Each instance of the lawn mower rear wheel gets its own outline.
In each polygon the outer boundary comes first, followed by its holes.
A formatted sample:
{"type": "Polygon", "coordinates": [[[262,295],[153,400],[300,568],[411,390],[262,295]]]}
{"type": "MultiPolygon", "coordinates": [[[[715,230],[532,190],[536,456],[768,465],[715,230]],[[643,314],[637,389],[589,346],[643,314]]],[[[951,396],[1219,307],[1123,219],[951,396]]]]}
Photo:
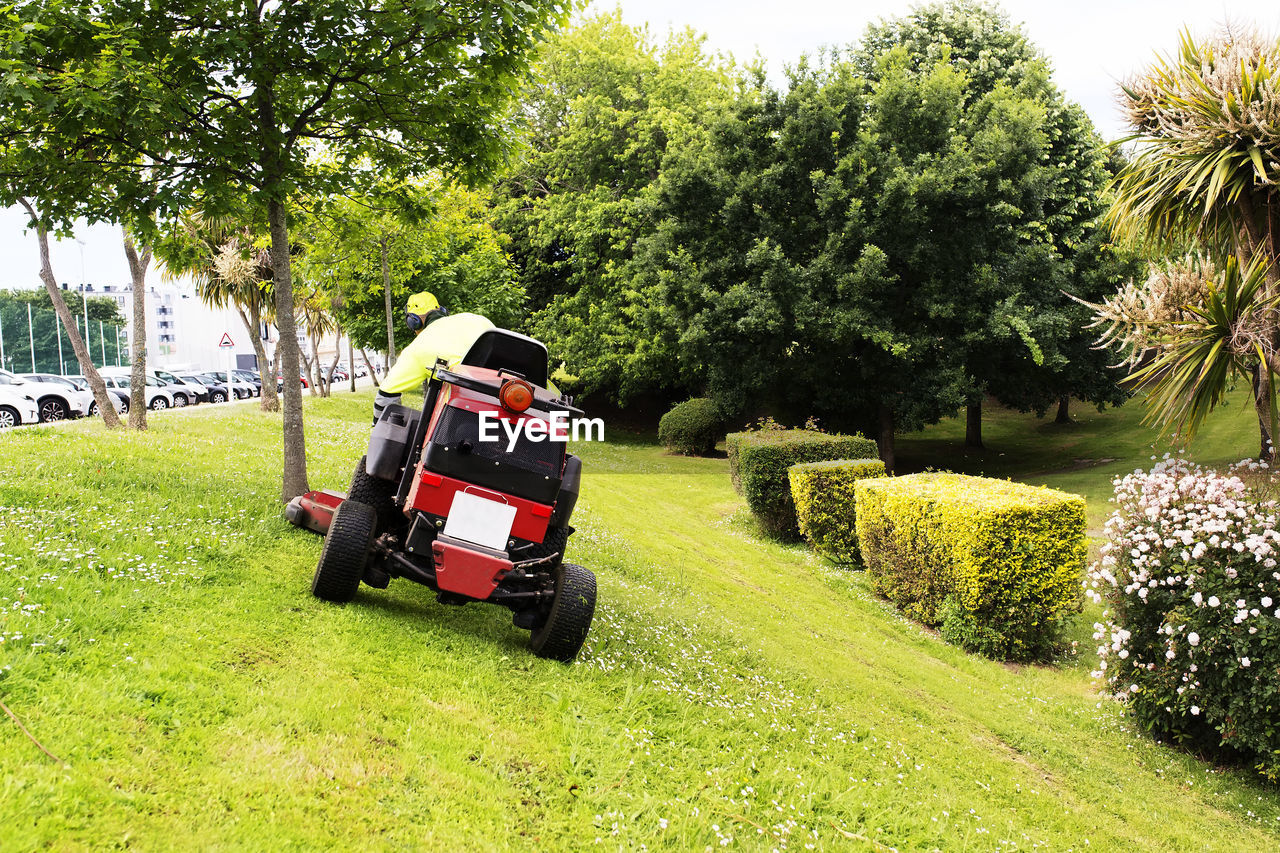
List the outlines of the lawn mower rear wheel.
{"type": "Polygon", "coordinates": [[[396,526],[398,521],[403,519],[394,502],[397,485],[392,482],[371,476],[367,472],[367,456],[362,456],[354,471],[348,494],[348,500],[354,500],[366,504],[374,509],[376,516],[376,533],[386,532],[396,526]]]}

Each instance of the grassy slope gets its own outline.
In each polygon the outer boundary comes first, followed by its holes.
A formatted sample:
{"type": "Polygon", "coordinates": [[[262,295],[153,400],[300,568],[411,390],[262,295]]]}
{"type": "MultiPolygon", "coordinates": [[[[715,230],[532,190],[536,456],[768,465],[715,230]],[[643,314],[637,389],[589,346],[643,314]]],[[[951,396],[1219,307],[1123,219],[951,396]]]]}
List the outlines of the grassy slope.
{"type": "MultiPolygon", "coordinates": [[[[148,435],[105,434],[93,424],[0,434],[0,696],[69,767],[54,766],[6,720],[0,719],[0,846],[278,849],[285,845],[483,849],[574,849],[599,839],[606,848],[725,846],[938,849],[1274,848],[1280,835],[1280,800],[1245,774],[1217,771],[1126,731],[1115,708],[1093,696],[1083,664],[1017,669],[963,655],[901,619],[867,593],[860,577],[830,570],[803,550],[760,541],[729,486],[724,461],[672,458],[638,439],[582,448],[588,470],[572,554],[600,576],[601,602],[587,652],[572,668],[531,658],[520,633],[496,607],[438,607],[427,591],[401,580],[338,608],[311,599],[307,587],[321,541],[286,525],[276,504],[279,458],[276,420],[243,408],[160,416],[148,435]]],[[[309,403],[308,432],[313,485],[342,488],[367,436],[368,396],[309,403]]],[[[904,443],[904,456],[921,459],[931,437],[904,443]]],[[[1009,446],[993,422],[987,435],[996,455],[1009,446]]]]}
{"type": "MultiPolygon", "coordinates": [[[[984,413],[984,450],[964,448],[965,419],[954,419],[898,439],[899,468],[910,471],[932,467],[998,477],[1008,477],[1085,495],[1092,527],[1099,530],[1109,510],[1107,503],[1112,491],[1111,480],[1140,466],[1149,467],[1152,456],[1176,451],[1169,442],[1141,422],[1147,410],[1136,400],[1123,407],[1102,412],[1074,402],[1073,424],[1056,425],[1051,414],[1044,418],[986,406],[984,413]]],[[[1257,453],[1259,440],[1256,420],[1246,392],[1239,390],[1230,397],[1228,405],[1214,413],[1186,452],[1197,461],[1214,466],[1226,465],[1257,453]]]]}

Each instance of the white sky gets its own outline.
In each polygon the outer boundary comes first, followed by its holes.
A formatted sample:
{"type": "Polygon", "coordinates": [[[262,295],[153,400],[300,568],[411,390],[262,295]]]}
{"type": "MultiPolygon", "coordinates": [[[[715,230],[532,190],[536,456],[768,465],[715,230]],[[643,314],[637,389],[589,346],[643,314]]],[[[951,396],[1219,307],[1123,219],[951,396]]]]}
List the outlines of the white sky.
{"type": "MultiPolygon", "coordinates": [[[[1006,0],[1000,4],[1051,60],[1057,85],[1085,108],[1104,137],[1112,140],[1124,134],[1115,105],[1116,82],[1143,68],[1156,53],[1173,51],[1184,26],[1197,33],[1210,31],[1225,22],[1257,26],[1271,34],[1280,33],[1280,4],[1272,0],[1084,0],[1049,2],[1006,0]]],[[[868,22],[906,13],[915,3],[904,0],[782,0],[620,0],[624,19],[633,26],[647,23],[659,38],[670,28],[692,27],[707,36],[709,50],[731,53],[742,62],[759,53],[766,60],[776,81],[780,68],[825,44],[846,45],[860,39],[868,22]]],[[[39,255],[34,235],[24,235],[25,216],[16,208],[0,212],[0,288],[38,286],[39,255]]],[[[128,283],[129,277],[118,226],[79,227],[75,235],[83,241],[84,277],[95,285],[128,283]]],[[[74,285],[81,281],[81,246],[73,238],[52,244],[52,263],[56,280],[74,285]]],[[[596,0],[595,9],[612,9],[615,3],[596,0]]]]}

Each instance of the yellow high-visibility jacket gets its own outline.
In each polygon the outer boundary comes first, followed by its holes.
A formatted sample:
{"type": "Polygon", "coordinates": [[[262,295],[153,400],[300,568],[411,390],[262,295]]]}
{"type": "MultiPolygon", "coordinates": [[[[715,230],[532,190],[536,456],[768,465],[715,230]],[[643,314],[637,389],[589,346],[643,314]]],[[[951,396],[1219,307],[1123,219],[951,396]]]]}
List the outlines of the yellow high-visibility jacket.
{"type": "Polygon", "coordinates": [[[397,395],[419,387],[429,377],[437,359],[444,359],[451,367],[456,366],[467,353],[481,334],[496,327],[486,317],[473,313],[461,313],[443,317],[430,323],[401,354],[394,365],[381,382],[381,392],[386,395],[397,395]]]}

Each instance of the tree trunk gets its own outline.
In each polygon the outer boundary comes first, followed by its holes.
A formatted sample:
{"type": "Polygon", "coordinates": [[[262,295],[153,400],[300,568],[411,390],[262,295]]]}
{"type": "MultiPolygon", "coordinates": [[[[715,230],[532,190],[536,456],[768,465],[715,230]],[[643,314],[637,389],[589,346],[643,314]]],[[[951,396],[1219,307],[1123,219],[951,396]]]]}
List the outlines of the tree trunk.
{"type": "Polygon", "coordinates": [[[281,372],[283,376],[283,464],[281,497],[285,503],[308,491],[306,451],[301,389],[297,378],[300,374],[291,273],[291,264],[285,205],[282,200],[270,194],[280,191],[279,185],[268,187],[268,215],[271,239],[270,251],[276,306],[276,322],[281,338],[281,372]]]}
{"type": "Polygon", "coordinates": [[[879,426],[877,440],[880,456],[888,473],[893,475],[895,464],[894,428],[894,414],[892,408],[882,404],[878,408],[878,418],[879,426]]]}
{"type": "Polygon", "coordinates": [[[353,340],[348,335],[348,375],[350,386],[350,392],[353,393],[356,391],[356,376],[354,356],[354,347],[353,340]]]}
{"type": "Polygon", "coordinates": [[[268,364],[266,357],[264,344],[261,335],[261,308],[255,298],[249,305],[250,314],[247,319],[241,309],[240,314],[249,329],[250,339],[252,343],[257,361],[259,374],[263,379],[263,384],[260,400],[260,409],[265,412],[274,412],[279,411],[280,405],[275,383],[267,380],[275,376],[270,377],[262,376],[268,364]]]}
{"type": "Polygon", "coordinates": [[[982,403],[980,402],[968,404],[966,408],[966,424],[965,447],[980,449],[984,447],[982,440],[982,403]]]}
{"type": "Polygon", "coordinates": [[[81,371],[89,382],[97,406],[108,429],[119,428],[121,424],[115,410],[114,400],[108,393],[104,382],[94,366],[86,345],[79,333],[74,320],[58,288],[52,270],[46,228],[39,220],[32,205],[24,198],[18,198],[19,203],[25,208],[36,228],[41,264],[40,277],[48,292],[58,317],[66,328],[81,371]]]}
{"type": "Polygon", "coordinates": [[[375,388],[380,388],[380,384],[375,370],[366,352],[363,348],[359,351],[365,363],[375,388]]]}
{"type": "Polygon", "coordinates": [[[136,430],[147,430],[146,367],[146,293],[145,272],[151,258],[150,248],[144,248],[142,256],[138,255],[130,236],[126,230],[124,246],[130,268],[132,293],[131,344],[130,395],[129,426],[136,430]]]}
{"type": "Polygon", "coordinates": [[[1260,363],[1253,368],[1252,388],[1254,397],[1255,411],[1258,419],[1260,434],[1260,446],[1259,459],[1271,463],[1275,458],[1275,450],[1273,443],[1270,397],[1271,393],[1271,381],[1269,373],[1260,363]]]}
{"type": "Polygon", "coordinates": [[[311,380],[311,396],[327,396],[324,386],[319,353],[320,334],[310,336],[312,357],[308,362],[311,380]]]}
{"type": "Polygon", "coordinates": [[[316,396],[315,383],[315,378],[313,374],[311,360],[302,349],[301,345],[298,345],[298,355],[300,362],[300,370],[304,371],[300,374],[306,377],[309,392],[312,397],[316,396]]]}
{"type": "Polygon", "coordinates": [[[1069,412],[1070,396],[1065,394],[1060,397],[1058,407],[1055,423],[1060,424],[1068,424],[1072,423],[1069,412]]]}
{"type": "Polygon", "coordinates": [[[335,342],[335,353],[333,359],[329,365],[325,377],[325,396],[331,396],[332,392],[333,374],[340,359],[340,343],[341,333],[338,332],[335,342]]]}
{"type": "Polygon", "coordinates": [[[396,357],[396,352],[394,334],[394,321],[388,257],[388,244],[385,236],[379,240],[381,256],[381,267],[384,292],[388,347],[386,366],[388,370],[394,364],[396,357]]]}

